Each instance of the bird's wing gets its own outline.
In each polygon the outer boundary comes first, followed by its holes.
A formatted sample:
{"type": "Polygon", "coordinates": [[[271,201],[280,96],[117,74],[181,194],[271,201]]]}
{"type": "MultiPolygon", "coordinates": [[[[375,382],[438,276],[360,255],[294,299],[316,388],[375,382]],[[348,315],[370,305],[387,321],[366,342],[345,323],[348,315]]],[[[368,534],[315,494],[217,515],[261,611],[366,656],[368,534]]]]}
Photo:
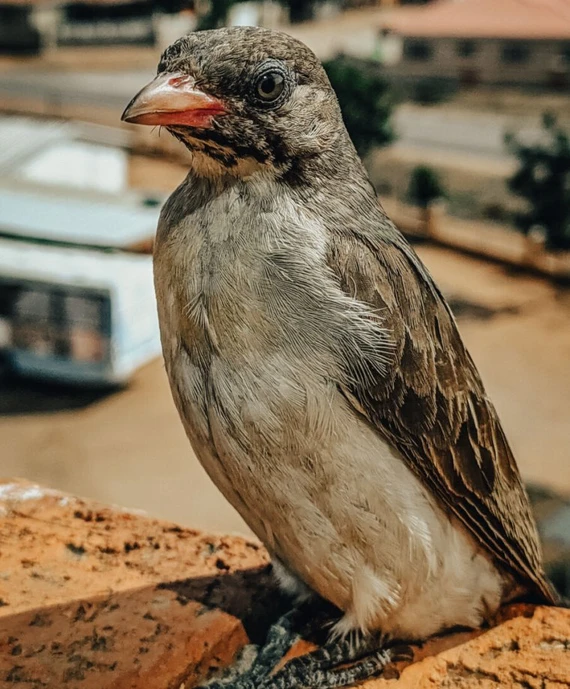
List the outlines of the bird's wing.
{"type": "Polygon", "coordinates": [[[516,464],[494,408],[487,397],[476,368],[461,340],[449,308],[418,257],[396,229],[386,223],[384,229],[373,236],[351,232],[335,232],[329,248],[328,263],[346,293],[372,307],[393,340],[394,358],[387,372],[376,380],[362,380],[358,351],[346,362],[348,383],[341,389],[359,413],[364,414],[380,433],[396,447],[411,469],[437,498],[444,509],[456,517],[477,542],[481,544],[499,565],[514,574],[550,602],[554,595],[544,575],[538,538],[529,504],[516,464]]]}

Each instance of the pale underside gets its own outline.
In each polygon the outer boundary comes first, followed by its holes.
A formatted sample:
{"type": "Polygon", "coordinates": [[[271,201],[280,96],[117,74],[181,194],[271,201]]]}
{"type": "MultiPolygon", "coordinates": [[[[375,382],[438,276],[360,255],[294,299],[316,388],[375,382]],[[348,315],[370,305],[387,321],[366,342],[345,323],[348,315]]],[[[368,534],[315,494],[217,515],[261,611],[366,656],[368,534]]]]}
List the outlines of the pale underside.
{"type": "MultiPolygon", "coordinates": [[[[358,417],[334,387],[319,389],[317,381],[307,377],[298,419],[288,416],[297,430],[289,442],[297,448],[294,455],[284,446],[244,453],[235,439],[227,415],[218,409],[237,408],[230,376],[223,366],[216,366],[208,382],[217,403],[201,421],[209,426],[213,450],[197,441],[195,424],[201,413],[196,406],[189,416],[189,401],[178,400],[179,407],[185,410],[185,428],[209,474],[270,551],[296,580],[292,593],[302,593],[302,582],[347,613],[336,628],[342,634],[352,629],[377,630],[402,638],[423,638],[453,625],[477,626],[499,606],[504,582],[488,558],[478,551],[465,533],[451,522],[393,449],[389,447],[367,423],[358,417]],[[315,422],[316,433],[310,433],[307,418],[315,422]]],[[[256,392],[249,400],[239,399],[240,416],[253,426],[265,424],[263,399],[275,397],[275,388],[292,388],[288,385],[280,385],[273,372],[264,381],[258,378],[256,392]]],[[[190,380],[197,373],[183,352],[176,378],[195,388],[201,384],[190,380]]],[[[301,383],[295,391],[294,407],[301,401],[301,383]]]]}

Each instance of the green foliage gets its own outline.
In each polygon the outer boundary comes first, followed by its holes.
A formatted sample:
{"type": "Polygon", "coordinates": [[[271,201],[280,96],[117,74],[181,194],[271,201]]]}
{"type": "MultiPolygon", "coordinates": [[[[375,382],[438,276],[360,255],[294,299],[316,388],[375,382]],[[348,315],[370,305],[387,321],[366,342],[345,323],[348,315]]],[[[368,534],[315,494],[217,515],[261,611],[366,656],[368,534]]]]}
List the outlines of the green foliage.
{"type": "Polygon", "coordinates": [[[208,13],[200,17],[197,28],[199,30],[208,30],[222,27],[226,25],[229,11],[231,7],[235,4],[236,0],[211,0],[208,13]]]}
{"type": "Polygon", "coordinates": [[[289,18],[292,23],[296,23],[312,19],[314,14],[314,7],[316,3],[316,0],[280,0],[282,4],[289,8],[289,18]]]}
{"type": "Polygon", "coordinates": [[[446,193],[442,182],[436,171],[427,166],[417,166],[411,173],[407,196],[411,202],[415,205],[425,209],[435,200],[445,197],[446,193]]]}
{"type": "MultiPolygon", "coordinates": [[[[207,14],[203,15],[200,19],[198,27],[199,30],[218,28],[226,25],[230,8],[241,0],[210,0],[210,8],[207,14]]],[[[290,21],[296,23],[308,20],[313,18],[315,6],[319,0],[278,0],[281,4],[288,8],[290,21]]],[[[159,0],[162,2],[182,2],[185,0],[159,0]]]]}
{"type": "Polygon", "coordinates": [[[555,116],[546,112],[543,117],[544,138],[540,143],[529,145],[524,144],[511,134],[505,136],[506,145],[519,160],[519,168],[508,182],[509,190],[526,200],[528,207],[527,211],[516,216],[516,223],[520,230],[527,234],[531,232],[545,236],[546,246],[551,249],[570,249],[570,137],[558,124],[555,116]]]}
{"type": "Polygon", "coordinates": [[[323,64],[338,98],[346,127],[359,154],[363,156],[375,146],[383,146],[393,141],[395,136],[391,121],[393,106],[393,99],[388,83],[380,76],[373,71],[342,56],[339,56],[323,64]]]}

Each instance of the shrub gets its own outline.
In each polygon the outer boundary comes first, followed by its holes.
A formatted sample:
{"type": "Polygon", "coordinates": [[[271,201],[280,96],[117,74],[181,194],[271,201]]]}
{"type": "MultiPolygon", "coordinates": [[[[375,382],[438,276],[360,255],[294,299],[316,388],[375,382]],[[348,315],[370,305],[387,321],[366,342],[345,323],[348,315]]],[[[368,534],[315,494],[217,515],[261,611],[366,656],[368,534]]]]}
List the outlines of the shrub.
{"type": "Polygon", "coordinates": [[[388,82],[378,74],[376,64],[373,68],[341,56],[335,58],[323,64],[338,98],[346,127],[359,154],[363,156],[375,146],[383,146],[395,140],[391,119],[394,103],[388,82]]]}
{"type": "Polygon", "coordinates": [[[436,171],[427,166],[417,166],[411,173],[407,194],[408,199],[415,205],[421,208],[425,209],[435,200],[445,197],[446,193],[440,178],[436,171]]]}
{"type": "Polygon", "coordinates": [[[555,117],[546,112],[543,117],[543,140],[539,143],[528,145],[521,142],[509,133],[504,138],[509,149],[518,158],[519,168],[509,180],[508,185],[511,191],[526,201],[527,210],[516,215],[515,220],[517,227],[526,234],[543,235],[547,247],[551,249],[570,249],[570,140],[568,134],[559,126],[555,117]]]}
{"type": "Polygon", "coordinates": [[[430,77],[422,79],[416,83],[413,89],[412,99],[416,102],[423,105],[431,105],[440,103],[449,99],[456,91],[456,85],[446,79],[435,77],[430,77]]]}

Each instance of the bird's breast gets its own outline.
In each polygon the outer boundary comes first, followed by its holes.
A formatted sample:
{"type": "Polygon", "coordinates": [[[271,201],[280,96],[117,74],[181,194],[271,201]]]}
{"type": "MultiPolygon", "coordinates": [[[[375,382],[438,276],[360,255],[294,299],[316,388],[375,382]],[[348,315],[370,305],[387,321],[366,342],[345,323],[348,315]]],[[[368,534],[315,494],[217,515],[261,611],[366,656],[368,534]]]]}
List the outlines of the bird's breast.
{"type": "Polygon", "coordinates": [[[281,204],[279,212],[261,212],[257,206],[245,206],[234,196],[216,209],[210,207],[187,219],[183,225],[169,229],[168,239],[157,243],[155,254],[155,279],[163,348],[168,371],[177,366],[180,370],[169,372],[173,388],[191,376],[182,396],[194,398],[196,405],[207,399],[211,407],[223,407],[223,418],[235,416],[235,428],[248,427],[247,436],[271,437],[289,444],[286,429],[294,423],[299,424],[307,409],[307,390],[333,379],[336,365],[330,344],[336,336],[331,310],[340,311],[340,304],[326,303],[331,287],[324,259],[324,230],[296,212],[287,212],[287,203],[281,204]]]}
{"type": "Polygon", "coordinates": [[[179,331],[185,333],[188,346],[206,346],[228,361],[253,356],[263,356],[302,339],[311,338],[314,325],[323,317],[323,299],[330,288],[325,260],[326,234],[323,228],[283,202],[278,209],[262,212],[258,204],[247,204],[232,196],[202,210],[189,219],[180,241],[169,241],[162,246],[158,244],[155,259],[157,289],[161,288],[162,294],[158,299],[174,299],[179,331]]]}
{"type": "MultiPolygon", "coordinates": [[[[234,194],[200,210],[175,228],[169,228],[168,240],[158,241],[155,254],[155,276],[163,345],[166,363],[179,357],[186,358],[185,369],[195,367],[194,377],[202,377],[208,383],[187,386],[197,398],[206,396],[212,405],[224,406],[224,417],[236,416],[234,426],[256,442],[273,442],[297,449],[298,440],[290,437],[293,428],[303,428],[310,443],[328,426],[320,406],[328,404],[326,390],[335,388],[342,379],[347,351],[368,351],[375,369],[384,366],[386,334],[370,310],[342,291],[327,266],[327,232],[321,224],[285,197],[276,205],[245,202],[234,194]]],[[[170,375],[174,386],[178,376],[170,375]]]]}

